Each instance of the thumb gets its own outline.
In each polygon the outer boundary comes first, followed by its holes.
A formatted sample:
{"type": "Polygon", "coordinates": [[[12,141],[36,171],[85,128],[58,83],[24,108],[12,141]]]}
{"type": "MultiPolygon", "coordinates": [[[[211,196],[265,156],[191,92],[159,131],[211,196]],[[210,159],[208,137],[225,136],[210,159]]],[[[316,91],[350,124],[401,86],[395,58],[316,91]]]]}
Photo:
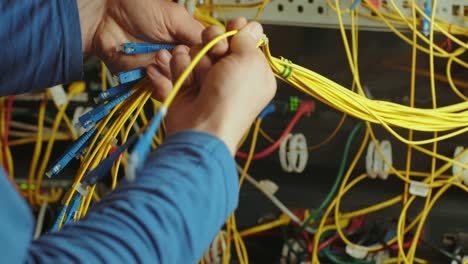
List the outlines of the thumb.
{"type": "Polygon", "coordinates": [[[257,22],[249,22],[246,26],[239,30],[237,34],[232,37],[230,47],[232,52],[236,54],[250,53],[252,50],[256,50],[259,42],[263,34],[263,29],[261,25],[257,22]]]}

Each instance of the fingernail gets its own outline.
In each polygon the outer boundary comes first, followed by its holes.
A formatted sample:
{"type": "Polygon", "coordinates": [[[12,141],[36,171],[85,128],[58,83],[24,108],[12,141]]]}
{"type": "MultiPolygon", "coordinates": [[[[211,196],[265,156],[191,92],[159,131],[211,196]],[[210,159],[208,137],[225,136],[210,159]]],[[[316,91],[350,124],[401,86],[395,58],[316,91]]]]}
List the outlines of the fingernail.
{"type": "Polygon", "coordinates": [[[261,38],[263,34],[263,30],[261,25],[258,23],[254,22],[249,24],[248,24],[246,28],[247,30],[255,40],[257,40],[261,38]]]}
{"type": "Polygon", "coordinates": [[[158,78],[162,75],[161,74],[157,69],[156,66],[152,65],[151,65],[147,67],[147,74],[154,79],[158,78]]]}
{"type": "Polygon", "coordinates": [[[171,58],[169,52],[165,50],[163,50],[159,52],[158,56],[158,60],[161,64],[168,65],[170,61],[171,58]]]}

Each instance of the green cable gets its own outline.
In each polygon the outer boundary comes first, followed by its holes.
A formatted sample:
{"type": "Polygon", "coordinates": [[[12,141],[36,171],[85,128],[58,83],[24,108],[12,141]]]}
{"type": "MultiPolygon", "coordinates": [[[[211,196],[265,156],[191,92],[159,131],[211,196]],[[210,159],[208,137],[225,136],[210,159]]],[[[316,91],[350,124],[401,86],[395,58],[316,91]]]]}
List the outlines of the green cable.
{"type": "Polygon", "coordinates": [[[355,125],[350,133],[346,143],[344,151],[337,176],[331,190],[323,201],[320,205],[304,222],[301,227],[302,230],[309,225],[311,221],[317,222],[318,218],[331,201],[335,194],[344,175],[347,161],[352,143],[356,135],[359,130],[364,124],[360,122],[355,125]]]}

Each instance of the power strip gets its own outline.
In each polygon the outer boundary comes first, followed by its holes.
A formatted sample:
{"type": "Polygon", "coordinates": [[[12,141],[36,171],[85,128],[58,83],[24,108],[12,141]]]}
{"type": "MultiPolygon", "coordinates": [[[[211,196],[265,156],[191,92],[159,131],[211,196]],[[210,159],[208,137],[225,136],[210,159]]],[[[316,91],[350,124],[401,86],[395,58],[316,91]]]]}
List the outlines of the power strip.
{"type": "MultiPolygon", "coordinates": [[[[287,25],[311,27],[332,28],[338,28],[338,23],[337,16],[335,11],[327,5],[326,0],[271,0],[266,6],[260,18],[261,22],[266,24],[287,25]]],[[[436,14],[439,19],[464,27],[468,27],[468,0],[439,0],[437,4],[436,14]]],[[[360,29],[380,31],[389,31],[388,27],[382,22],[363,18],[359,18],[359,25],[360,29]]],[[[256,13],[256,9],[232,12],[215,12],[214,16],[221,20],[242,16],[252,19],[256,13]]],[[[258,0],[214,0],[212,4],[245,5],[258,2],[258,0]]],[[[411,7],[408,0],[393,0],[404,14],[411,17],[411,7]]],[[[350,24],[350,16],[345,14],[342,20],[347,28],[350,24]]],[[[372,17],[371,12],[358,4],[358,10],[372,17]]],[[[351,1],[341,1],[342,10],[350,6],[351,1]]],[[[415,0],[420,8],[424,10],[424,4],[425,0],[415,0]]],[[[407,26],[395,25],[396,28],[403,29],[407,29],[407,26]]],[[[327,0],[333,5],[335,0],[327,0]]],[[[392,5],[387,1],[389,6],[392,5]]],[[[385,3],[385,0],[380,1],[385,3]]]]}

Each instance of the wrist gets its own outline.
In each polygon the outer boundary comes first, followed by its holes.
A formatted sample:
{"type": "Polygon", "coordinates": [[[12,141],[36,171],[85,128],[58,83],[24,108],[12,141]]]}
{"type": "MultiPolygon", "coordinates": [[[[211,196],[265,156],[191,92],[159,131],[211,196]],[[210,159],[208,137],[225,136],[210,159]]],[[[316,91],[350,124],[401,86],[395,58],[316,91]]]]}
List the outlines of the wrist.
{"type": "Polygon", "coordinates": [[[78,8],[79,12],[81,32],[82,42],[82,49],[84,54],[87,55],[94,52],[93,44],[93,40],[98,26],[102,19],[106,10],[107,0],[77,0],[78,8]]]}

